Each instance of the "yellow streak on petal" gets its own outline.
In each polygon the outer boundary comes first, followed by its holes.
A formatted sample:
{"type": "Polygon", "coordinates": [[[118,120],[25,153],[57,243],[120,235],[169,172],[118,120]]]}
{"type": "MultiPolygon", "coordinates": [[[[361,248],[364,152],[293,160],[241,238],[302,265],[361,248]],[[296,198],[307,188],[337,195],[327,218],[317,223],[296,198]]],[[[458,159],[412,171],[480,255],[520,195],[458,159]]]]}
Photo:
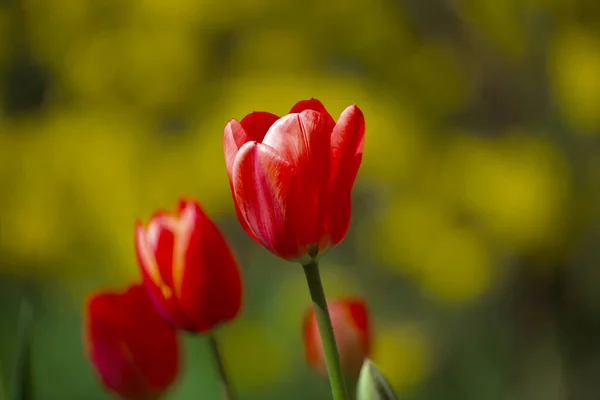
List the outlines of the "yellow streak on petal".
{"type": "MultiPolygon", "coordinates": [[[[172,267],[173,289],[177,298],[180,298],[183,284],[183,279],[186,265],[185,258],[187,252],[195,218],[193,207],[186,207],[179,216],[171,216],[165,217],[165,225],[170,229],[173,234],[174,240],[172,267]]],[[[168,287],[169,291],[171,294],[171,291],[168,287]]]]}
{"type": "Polygon", "coordinates": [[[156,225],[151,225],[144,228],[144,233],[138,233],[141,258],[142,258],[142,267],[146,272],[150,278],[160,289],[162,294],[166,299],[170,298],[172,294],[170,289],[164,282],[160,273],[159,267],[157,263],[154,250],[149,243],[148,236],[157,234],[157,230],[156,225]]]}
{"type": "Polygon", "coordinates": [[[163,296],[165,299],[169,299],[172,295],[173,294],[171,290],[166,284],[162,283],[160,285],[161,292],[163,296]]]}

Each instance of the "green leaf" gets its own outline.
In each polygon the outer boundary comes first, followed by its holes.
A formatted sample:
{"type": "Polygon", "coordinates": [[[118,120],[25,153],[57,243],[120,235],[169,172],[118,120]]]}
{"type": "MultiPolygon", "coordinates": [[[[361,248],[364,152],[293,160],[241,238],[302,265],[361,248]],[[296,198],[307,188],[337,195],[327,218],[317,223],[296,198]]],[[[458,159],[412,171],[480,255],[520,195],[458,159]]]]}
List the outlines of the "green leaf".
{"type": "Polygon", "coordinates": [[[32,305],[26,300],[22,301],[20,313],[20,338],[19,347],[18,347],[15,367],[12,384],[12,388],[10,400],[33,400],[32,390],[31,367],[31,346],[33,329],[33,312],[32,305]]]}
{"type": "Polygon", "coordinates": [[[0,400],[6,400],[7,395],[4,383],[4,374],[0,364],[0,400]]]}
{"type": "Polygon", "coordinates": [[[375,364],[371,360],[366,359],[362,366],[357,386],[357,400],[398,400],[398,399],[392,387],[387,379],[375,364]]]}

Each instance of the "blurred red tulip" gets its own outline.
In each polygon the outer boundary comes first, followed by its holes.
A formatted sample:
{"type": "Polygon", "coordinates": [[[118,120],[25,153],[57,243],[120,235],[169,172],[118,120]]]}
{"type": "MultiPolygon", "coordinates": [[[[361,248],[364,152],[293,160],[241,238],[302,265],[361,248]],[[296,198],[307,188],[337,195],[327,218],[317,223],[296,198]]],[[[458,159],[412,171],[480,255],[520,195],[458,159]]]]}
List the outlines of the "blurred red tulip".
{"type": "MultiPolygon", "coordinates": [[[[365,300],[358,298],[342,298],[328,301],[328,307],[331,318],[343,372],[348,380],[353,381],[357,379],[364,360],[369,356],[371,348],[371,332],[365,300]]],[[[312,305],[305,314],[303,329],[303,338],[305,357],[308,365],[327,378],[328,374],[316,318],[312,305]]]]}
{"type": "Polygon", "coordinates": [[[143,400],[157,399],[168,390],[176,378],[179,367],[179,348],[175,329],[161,318],[149,298],[145,288],[138,284],[131,287],[123,293],[105,292],[95,294],[88,301],[86,305],[84,333],[88,356],[105,386],[122,399],[143,400]]]}
{"type": "Polygon", "coordinates": [[[192,332],[206,333],[218,324],[231,320],[236,317],[241,307],[242,297],[242,283],[238,265],[225,239],[214,222],[209,219],[197,202],[181,200],[175,214],[160,210],[155,212],[147,226],[138,221],[136,228],[136,253],[143,277],[151,297],[162,316],[178,328],[192,332]]]}
{"type": "Polygon", "coordinates": [[[280,117],[267,112],[255,112],[248,115],[239,122],[233,119],[224,128],[224,150],[227,170],[237,214],[242,225],[249,235],[273,253],[285,259],[306,263],[315,259],[328,249],[339,244],[345,236],[349,226],[351,214],[351,192],[362,158],[364,143],[365,122],[361,111],[355,104],[346,108],[336,123],[319,100],[313,99],[298,102],[286,116],[280,117]]]}

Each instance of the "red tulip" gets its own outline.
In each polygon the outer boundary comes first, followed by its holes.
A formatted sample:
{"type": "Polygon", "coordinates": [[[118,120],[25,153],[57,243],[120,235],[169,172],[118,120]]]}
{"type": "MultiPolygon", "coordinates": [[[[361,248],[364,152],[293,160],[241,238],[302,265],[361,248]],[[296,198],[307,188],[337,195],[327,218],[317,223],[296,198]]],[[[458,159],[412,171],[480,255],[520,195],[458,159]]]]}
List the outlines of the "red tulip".
{"type": "MultiPolygon", "coordinates": [[[[364,360],[369,356],[371,348],[371,334],[367,309],[364,300],[357,298],[343,298],[327,302],[331,318],[343,372],[347,379],[353,381],[357,379],[364,360]]],[[[303,328],[303,338],[305,358],[308,365],[326,378],[328,377],[327,368],[316,318],[312,305],[305,314],[303,328]]]]}
{"type": "Polygon", "coordinates": [[[362,158],[364,143],[365,122],[361,111],[355,104],[346,108],[336,123],[319,100],[313,99],[298,102],[287,115],[281,117],[265,112],[253,112],[240,121],[230,120],[224,130],[224,150],[227,170],[237,214],[242,225],[249,235],[273,253],[287,260],[295,260],[305,263],[315,259],[328,249],[339,244],[343,239],[349,227],[351,212],[351,192],[362,158]]]}
{"type": "Polygon", "coordinates": [[[162,316],[178,328],[193,332],[208,332],[216,325],[231,320],[236,317],[241,307],[242,297],[242,285],[240,273],[237,263],[225,239],[214,222],[209,219],[197,202],[181,200],[175,213],[160,210],[155,212],[147,226],[137,221],[136,228],[136,253],[143,277],[151,297],[162,316]]]}
{"type": "Polygon", "coordinates": [[[104,385],[111,391],[123,399],[147,400],[159,398],[172,384],[177,376],[179,365],[179,348],[175,329],[163,320],[151,302],[143,285],[134,285],[122,293],[104,292],[93,295],[86,304],[84,335],[86,340],[87,354],[104,385]]]}

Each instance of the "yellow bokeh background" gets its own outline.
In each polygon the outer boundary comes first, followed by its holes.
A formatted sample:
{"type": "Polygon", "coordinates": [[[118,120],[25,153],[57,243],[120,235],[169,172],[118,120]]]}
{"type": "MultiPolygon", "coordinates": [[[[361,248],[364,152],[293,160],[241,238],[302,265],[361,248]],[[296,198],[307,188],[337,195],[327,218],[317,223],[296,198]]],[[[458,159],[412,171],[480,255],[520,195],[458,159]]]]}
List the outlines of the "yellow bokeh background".
{"type": "MultiPolygon", "coordinates": [[[[368,300],[375,327],[373,358],[400,393],[411,393],[411,398],[513,398],[519,389],[503,373],[520,369],[531,343],[547,336],[564,335],[567,349],[594,344],[571,339],[568,315],[593,319],[596,303],[590,300],[600,288],[597,277],[600,217],[600,179],[598,137],[600,130],[600,33],[592,2],[555,0],[432,1],[428,3],[354,0],[304,3],[267,0],[93,1],[26,0],[0,3],[0,287],[3,317],[0,349],[5,375],[13,347],[15,302],[26,291],[42,304],[38,369],[40,398],[106,398],[80,350],[80,304],[90,290],[103,287],[120,288],[139,278],[133,250],[133,224],[158,208],[172,208],[180,195],[194,196],[223,229],[244,268],[246,300],[243,315],[234,324],[220,328],[231,372],[244,398],[327,398],[327,385],[304,366],[300,331],[302,315],[310,303],[300,267],[277,259],[246,237],[235,217],[222,151],[223,126],[257,109],[284,115],[299,100],[318,97],[336,119],[348,104],[358,104],[366,118],[365,154],[354,192],[353,221],[346,240],[323,259],[323,279],[328,296],[363,295],[368,300]],[[523,340],[513,358],[496,360],[493,349],[509,344],[514,334],[523,340]],[[528,317],[521,314],[530,304],[543,329],[527,330],[528,317]],[[59,355],[64,356],[65,373],[48,372],[59,355]],[[74,379],[81,382],[66,396],[64,381],[74,379]],[[479,345],[467,357],[463,339],[479,345]],[[483,316],[490,316],[489,328],[480,328],[483,316]],[[570,293],[562,298],[556,286],[570,293]],[[307,389],[305,397],[290,396],[307,389]]],[[[201,338],[194,338],[185,375],[169,399],[218,396],[201,338]]],[[[574,356],[564,356],[564,376],[587,363],[574,356]]],[[[593,381],[571,381],[573,393],[592,393],[593,381]]]]}

